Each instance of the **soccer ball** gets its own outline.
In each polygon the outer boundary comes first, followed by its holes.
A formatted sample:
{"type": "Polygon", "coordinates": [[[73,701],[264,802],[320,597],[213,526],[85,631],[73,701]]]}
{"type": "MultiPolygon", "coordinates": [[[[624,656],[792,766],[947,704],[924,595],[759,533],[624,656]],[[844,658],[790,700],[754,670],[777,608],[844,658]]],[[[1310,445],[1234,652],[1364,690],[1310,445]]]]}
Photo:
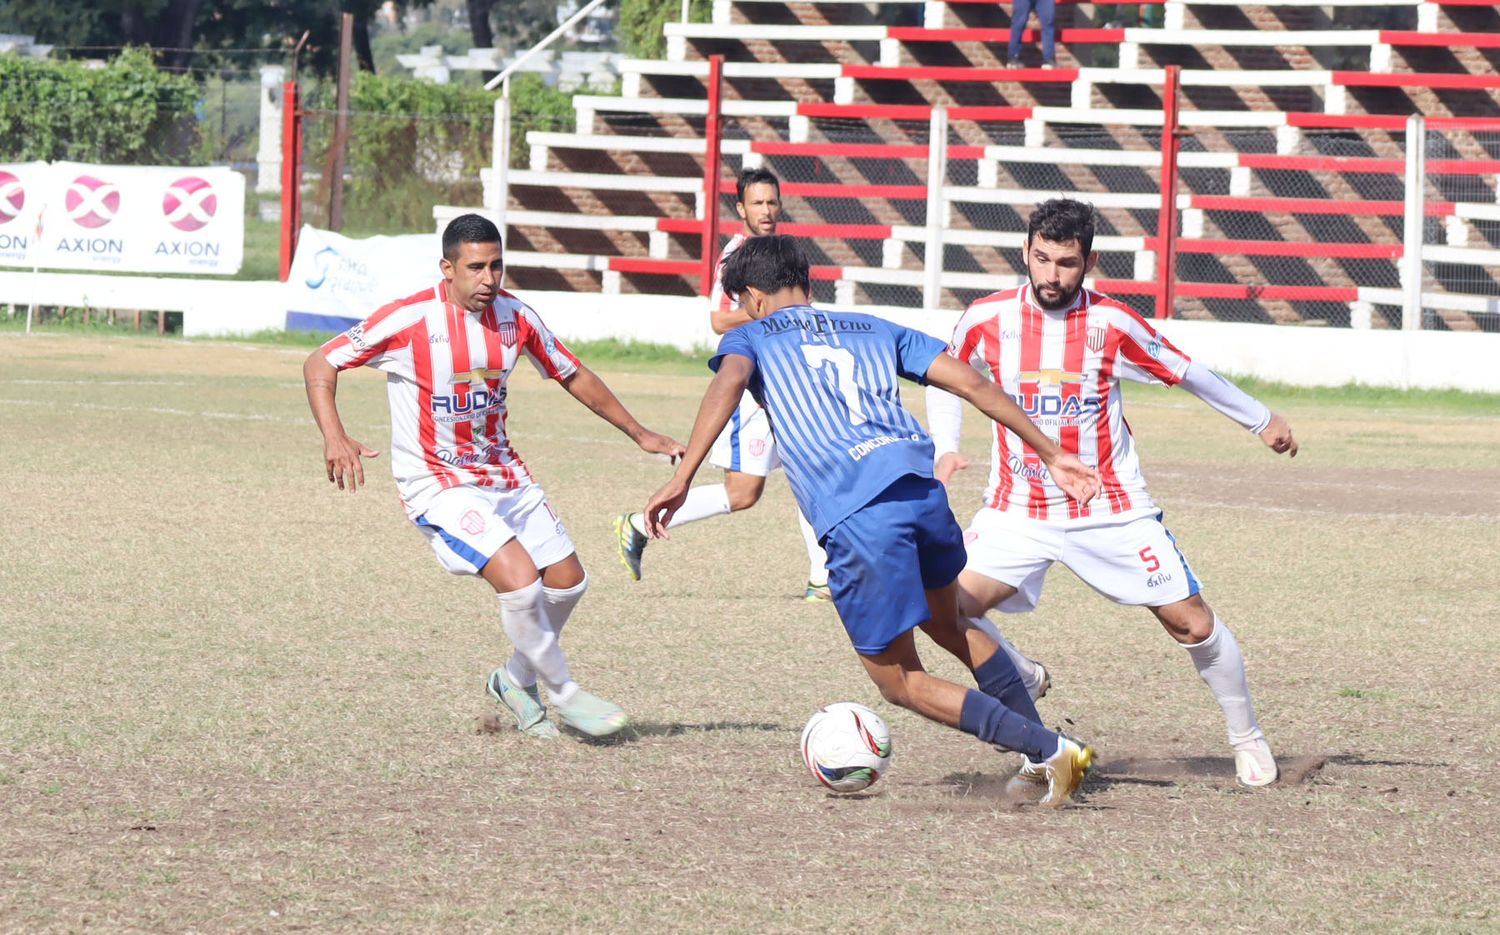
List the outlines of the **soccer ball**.
{"type": "Polygon", "coordinates": [[[888,769],[891,760],[892,746],[889,730],[881,718],[868,708],[856,703],[845,702],[828,705],[813,714],[802,731],[801,746],[803,760],[814,777],[825,787],[840,793],[857,792],[869,787],[888,769]]]}

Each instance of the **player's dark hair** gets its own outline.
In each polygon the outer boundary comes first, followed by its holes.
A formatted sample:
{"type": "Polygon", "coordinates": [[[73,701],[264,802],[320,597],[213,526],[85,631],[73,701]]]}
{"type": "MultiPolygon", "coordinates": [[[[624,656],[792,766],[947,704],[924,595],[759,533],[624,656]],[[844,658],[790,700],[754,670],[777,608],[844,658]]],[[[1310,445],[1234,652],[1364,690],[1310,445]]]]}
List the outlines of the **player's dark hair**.
{"type": "Polygon", "coordinates": [[[775,189],[779,199],[779,181],[773,173],[763,168],[754,168],[742,171],[737,180],[737,202],[743,203],[747,189],[751,186],[757,184],[771,184],[775,189]]]}
{"type": "Polygon", "coordinates": [[[810,292],[809,262],[798,240],[790,235],[768,235],[748,239],[726,259],[723,275],[723,289],[730,294],[742,294],[748,285],[769,295],[791,286],[797,286],[810,292]]]}
{"type": "Polygon", "coordinates": [[[1090,252],[1095,232],[1095,211],[1092,205],[1072,199],[1058,198],[1046,201],[1037,206],[1030,216],[1027,229],[1027,239],[1028,245],[1037,236],[1056,243],[1065,243],[1077,239],[1085,256],[1090,252]]]}
{"type": "Polygon", "coordinates": [[[500,232],[495,224],[481,215],[470,213],[455,217],[444,230],[442,241],[443,256],[450,261],[454,261],[457,257],[461,243],[501,243],[500,232]]]}

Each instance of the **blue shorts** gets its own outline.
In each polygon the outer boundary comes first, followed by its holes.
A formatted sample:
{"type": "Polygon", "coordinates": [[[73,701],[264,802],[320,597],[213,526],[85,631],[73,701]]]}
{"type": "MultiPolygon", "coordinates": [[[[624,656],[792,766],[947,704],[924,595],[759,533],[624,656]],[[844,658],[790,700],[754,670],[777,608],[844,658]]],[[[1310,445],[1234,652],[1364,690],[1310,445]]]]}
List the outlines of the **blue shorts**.
{"type": "Polygon", "coordinates": [[[931,618],[925,592],[951,584],[966,564],[963,534],[952,513],[943,486],[934,479],[909,474],[896,481],[868,503],[829,530],[823,541],[833,600],[856,651],[863,656],[882,653],[895,639],[931,618]]]}

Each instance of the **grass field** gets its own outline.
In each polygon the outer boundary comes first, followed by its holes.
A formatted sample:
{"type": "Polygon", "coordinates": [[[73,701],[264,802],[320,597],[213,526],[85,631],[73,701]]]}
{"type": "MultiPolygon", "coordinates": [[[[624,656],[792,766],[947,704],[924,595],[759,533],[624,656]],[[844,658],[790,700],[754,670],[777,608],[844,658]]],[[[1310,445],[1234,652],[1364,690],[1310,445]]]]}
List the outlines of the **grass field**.
{"type": "MultiPolygon", "coordinates": [[[[1489,771],[1500,744],[1500,586],[1500,412],[1492,398],[1266,390],[1301,438],[1302,456],[1289,463],[1185,394],[1130,386],[1128,407],[1154,493],[1214,604],[1244,645],[1261,720],[1288,773],[1283,784],[1254,794],[1235,789],[1220,715],[1187,658],[1143,611],[1110,605],[1058,568],[1037,614],[1004,620],[1009,634],[1055,673],[1042,716],[1097,744],[1101,762],[1076,806],[1053,813],[1014,806],[998,792],[1016,759],[884,704],[864,676],[831,609],[800,601],[804,559],[784,481],[754,511],[686,528],[646,552],[646,580],[630,583],[612,552],[610,518],[643,502],[669,470],[523,367],[513,384],[511,432],[576,539],[593,584],[564,641],[582,682],[630,710],[638,729],[608,747],[480,730],[495,708],[482,691],[483,676],[508,654],[494,599],[481,583],[444,574],[401,514],[383,457],[366,491],[339,494],[326,481],[299,379],[304,347],[0,332],[0,540],[0,931],[832,931],[1323,931],[1481,932],[1500,930],[1500,811],[1489,771]],[[895,766],[867,796],[824,795],[799,764],[795,741],[807,715],[837,699],[875,706],[894,731],[895,766]]],[[[609,361],[595,367],[648,425],[685,437],[707,372],[670,362],[609,361]]],[[[357,372],[342,382],[341,407],[353,435],[384,450],[389,426],[381,377],[357,372]]],[[[956,513],[967,522],[985,477],[978,464],[955,484],[956,513]]],[[[968,418],[967,449],[983,456],[982,427],[968,418]]],[[[959,677],[933,650],[932,667],[959,677]]]]}

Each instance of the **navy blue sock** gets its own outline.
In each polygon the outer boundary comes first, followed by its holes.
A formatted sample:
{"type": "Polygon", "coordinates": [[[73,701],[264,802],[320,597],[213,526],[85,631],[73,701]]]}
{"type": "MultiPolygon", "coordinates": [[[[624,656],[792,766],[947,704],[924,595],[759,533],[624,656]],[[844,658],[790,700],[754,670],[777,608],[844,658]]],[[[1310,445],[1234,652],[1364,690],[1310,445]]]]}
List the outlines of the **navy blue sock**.
{"type": "Polygon", "coordinates": [[[975,690],[968,690],[960,714],[959,728],[986,742],[1023,753],[1034,761],[1044,760],[1056,753],[1059,736],[1035,721],[1028,719],[1008,708],[995,698],[975,690]]]}
{"type": "Polygon", "coordinates": [[[972,672],[980,690],[985,694],[997,699],[1008,708],[1029,719],[1037,722],[1041,720],[1033,702],[1012,662],[1003,648],[998,648],[993,656],[972,672]]]}

